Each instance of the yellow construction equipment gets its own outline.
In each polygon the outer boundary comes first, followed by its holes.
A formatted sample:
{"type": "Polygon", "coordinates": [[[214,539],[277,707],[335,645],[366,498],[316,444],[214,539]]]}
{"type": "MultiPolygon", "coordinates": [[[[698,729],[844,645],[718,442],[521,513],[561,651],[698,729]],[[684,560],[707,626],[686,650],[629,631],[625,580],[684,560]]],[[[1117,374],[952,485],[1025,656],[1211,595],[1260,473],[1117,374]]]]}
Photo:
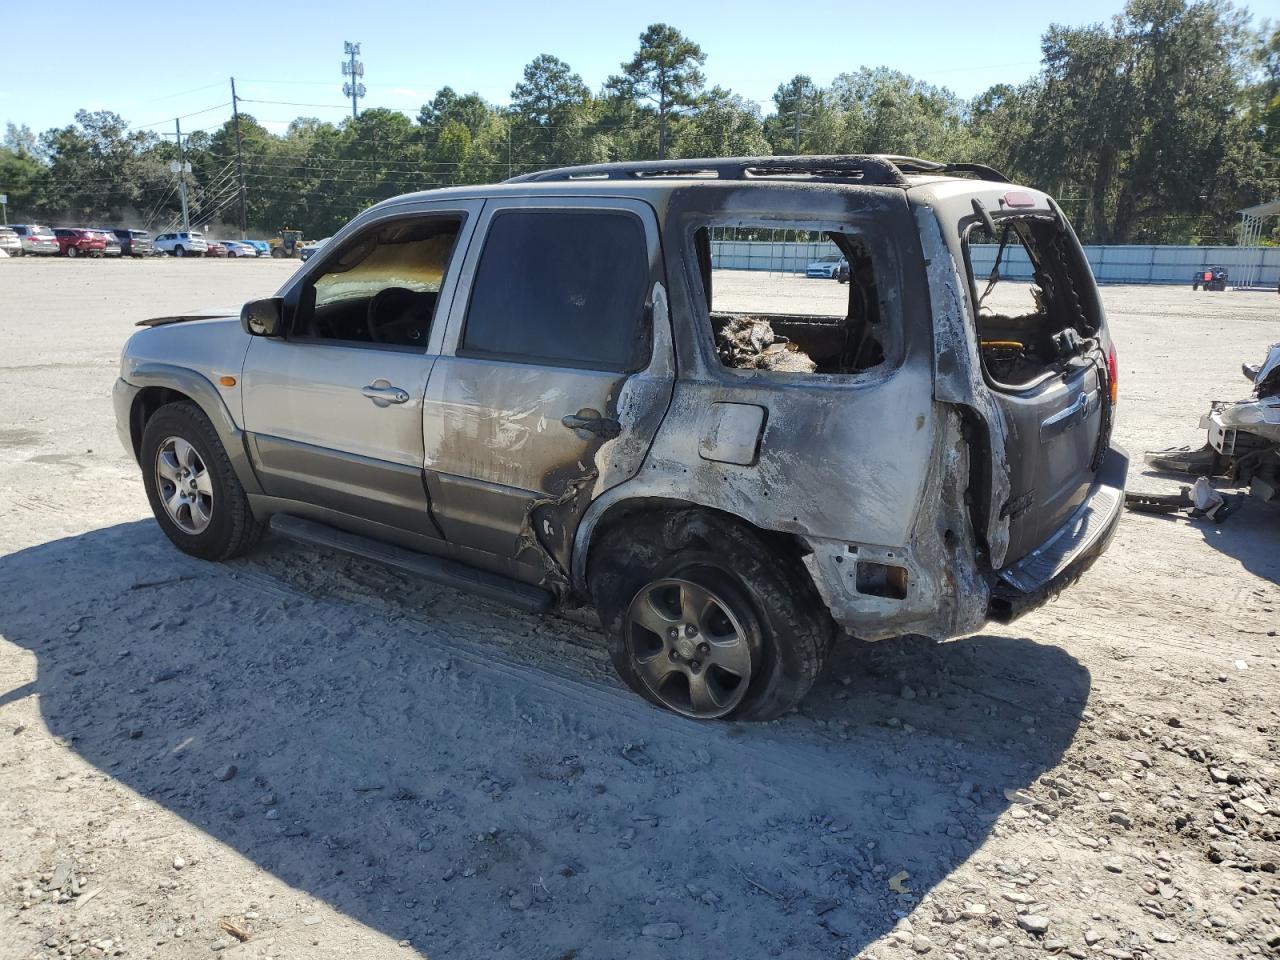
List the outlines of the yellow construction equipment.
{"type": "Polygon", "coordinates": [[[276,236],[268,240],[273,258],[295,258],[299,256],[299,250],[303,242],[302,231],[283,228],[277,232],[276,236]]]}

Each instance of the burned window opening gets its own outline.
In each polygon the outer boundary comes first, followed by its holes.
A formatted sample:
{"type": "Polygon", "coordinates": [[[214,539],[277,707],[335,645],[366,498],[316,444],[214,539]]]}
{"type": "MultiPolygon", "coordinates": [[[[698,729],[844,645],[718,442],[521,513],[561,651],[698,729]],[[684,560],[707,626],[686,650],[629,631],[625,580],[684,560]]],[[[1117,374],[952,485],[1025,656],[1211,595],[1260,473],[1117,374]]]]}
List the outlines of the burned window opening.
{"type": "Polygon", "coordinates": [[[993,237],[986,225],[976,221],[966,232],[964,246],[985,373],[994,386],[1011,390],[1026,389],[1065,370],[1084,353],[1098,329],[1098,319],[1089,316],[1077,293],[1078,259],[1068,247],[1069,239],[1058,222],[1049,218],[1000,218],[993,237]]]}
{"type": "Polygon", "coordinates": [[[723,365],[734,369],[806,374],[850,375],[870,369],[884,362],[882,311],[874,261],[868,243],[856,234],[810,229],[800,225],[771,224],[699,228],[694,235],[695,251],[718,358],[723,365]],[[831,245],[838,253],[833,271],[822,279],[805,278],[805,259],[825,267],[833,263],[831,245]],[[756,252],[763,250],[768,260],[763,268],[756,252]],[[732,286],[732,292],[725,296],[723,288],[732,286]]]}

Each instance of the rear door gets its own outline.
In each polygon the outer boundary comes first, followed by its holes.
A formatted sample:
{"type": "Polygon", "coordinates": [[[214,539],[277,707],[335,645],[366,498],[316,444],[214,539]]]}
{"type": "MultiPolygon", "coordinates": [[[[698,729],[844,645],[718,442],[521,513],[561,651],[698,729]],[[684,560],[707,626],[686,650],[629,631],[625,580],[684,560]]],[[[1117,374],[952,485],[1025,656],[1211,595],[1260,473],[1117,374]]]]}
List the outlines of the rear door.
{"type": "Polygon", "coordinates": [[[564,569],[578,518],[595,493],[635,475],[671,397],[673,363],[656,218],[648,204],[622,199],[556,198],[488,200],[462,275],[445,348],[431,373],[424,405],[425,462],[433,509],[447,539],[460,545],[544,566],[549,555],[564,569]]]}
{"type": "Polygon", "coordinates": [[[1066,522],[1087,497],[1096,472],[1104,426],[1110,415],[1104,341],[1105,331],[1094,283],[1080,248],[1063,221],[1050,214],[1027,214],[994,218],[998,233],[992,238],[980,223],[969,228],[964,245],[969,264],[984,375],[1009,427],[1005,444],[1011,492],[1000,513],[1009,523],[1009,547],[1004,563],[1013,563],[1041,545],[1066,522]]]}

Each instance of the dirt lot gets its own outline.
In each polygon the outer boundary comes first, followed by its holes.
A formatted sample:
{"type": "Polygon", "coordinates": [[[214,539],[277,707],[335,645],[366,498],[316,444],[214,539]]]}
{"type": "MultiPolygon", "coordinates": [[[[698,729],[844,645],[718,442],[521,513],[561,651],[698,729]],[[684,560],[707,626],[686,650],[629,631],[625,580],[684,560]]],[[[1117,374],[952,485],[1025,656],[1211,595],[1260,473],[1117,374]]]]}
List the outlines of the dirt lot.
{"type": "MultiPolygon", "coordinates": [[[[248,560],[217,567],[177,554],[150,519],[137,468],[118,447],[109,398],[120,346],[138,318],[271,293],[291,265],[269,262],[59,262],[0,260],[0,958],[72,956],[289,958],[914,957],[1224,958],[1280,954],[1280,658],[1280,514],[1251,504],[1221,527],[1130,515],[1110,551],[1074,591],[1010,627],[940,646],[907,641],[842,647],[803,711],[770,725],[696,724],[650,709],[612,679],[597,635],[572,621],[526,616],[353,561],[272,541],[248,560]]],[[[1196,294],[1181,288],[1105,290],[1122,365],[1120,440],[1132,450],[1199,440],[1195,423],[1210,398],[1244,395],[1238,364],[1280,337],[1280,297],[1264,294],[1196,294]]],[[[1134,468],[1132,486],[1171,486],[1134,468]]],[[[797,296],[831,289],[794,279],[797,296]]]]}

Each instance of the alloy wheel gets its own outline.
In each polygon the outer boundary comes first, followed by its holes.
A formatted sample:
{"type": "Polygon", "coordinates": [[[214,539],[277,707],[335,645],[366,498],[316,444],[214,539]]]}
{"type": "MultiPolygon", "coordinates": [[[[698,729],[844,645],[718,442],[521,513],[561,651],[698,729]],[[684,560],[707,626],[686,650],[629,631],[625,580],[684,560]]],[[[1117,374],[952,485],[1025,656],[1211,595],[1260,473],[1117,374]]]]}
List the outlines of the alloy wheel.
{"type": "Polygon", "coordinates": [[[179,437],[169,437],[158,448],[155,467],[157,488],[166,512],[175,525],[186,534],[199,535],[209,526],[213,511],[213,489],[210,475],[205,463],[192,444],[179,437]]]}
{"type": "Polygon", "coordinates": [[[751,683],[753,657],[746,633],[728,601],[712,589],[689,580],[676,578],[656,581],[641,589],[627,610],[625,625],[627,648],[634,671],[654,697],[673,711],[698,719],[713,719],[727,715],[741,702],[751,683]]]}

